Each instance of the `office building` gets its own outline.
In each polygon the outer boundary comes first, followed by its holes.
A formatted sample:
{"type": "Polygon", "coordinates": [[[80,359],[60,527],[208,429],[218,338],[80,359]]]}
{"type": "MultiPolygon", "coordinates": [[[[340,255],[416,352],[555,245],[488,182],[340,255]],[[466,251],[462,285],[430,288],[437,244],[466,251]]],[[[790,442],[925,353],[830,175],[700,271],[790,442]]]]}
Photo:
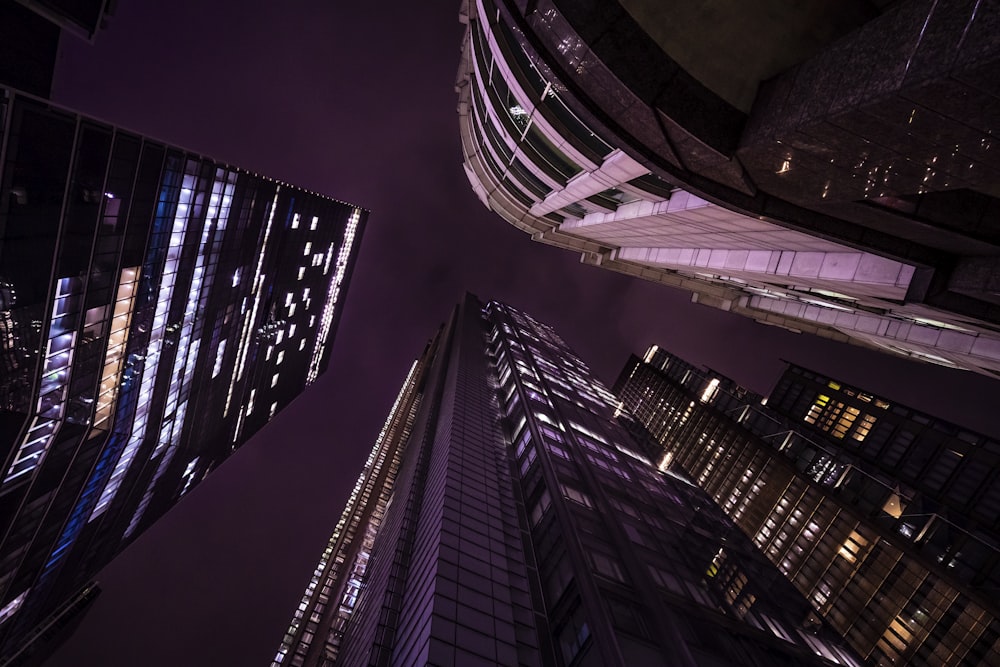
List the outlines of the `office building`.
{"type": "Polygon", "coordinates": [[[1000,665],[1000,610],[996,595],[1000,582],[1000,459],[1000,442],[809,370],[791,365],[766,400],[716,373],[700,369],[654,346],[642,359],[632,356],[615,386],[624,409],[632,412],[660,443],[659,467],[690,475],[812,603],[813,607],[873,665],[1000,665]]]}
{"type": "Polygon", "coordinates": [[[467,24],[456,88],[466,174],[482,203],[536,240],[581,252],[582,261],[694,292],[693,300],[769,324],[994,376],[1000,374],[1000,235],[994,222],[1000,210],[1000,155],[993,132],[1000,123],[1000,48],[990,36],[1000,31],[1000,13],[970,0],[944,6],[929,1],[812,3],[808,12],[787,3],[672,3],[669,8],[641,0],[602,3],[555,0],[527,4],[508,0],[465,0],[460,19],[467,24]]]}
{"type": "Polygon", "coordinates": [[[325,371],[368,211],[69,112],[41,99],[5,87],[0,94],[0,430],[0,658],[27,660],[33,640],[54,633],[95,591],[88,581],[98,570],[325,371]]]}
{"type": "Polygon", "coordinates": [[[637,423],[616,410],[616,402],[553,329],[508,306],[467,296],[411,369],[274,658],[273,665],[603,665],[862,665],[783,577],[703,492],[682,476],[658,470],[648,457],[657,448],[637,423]]]}

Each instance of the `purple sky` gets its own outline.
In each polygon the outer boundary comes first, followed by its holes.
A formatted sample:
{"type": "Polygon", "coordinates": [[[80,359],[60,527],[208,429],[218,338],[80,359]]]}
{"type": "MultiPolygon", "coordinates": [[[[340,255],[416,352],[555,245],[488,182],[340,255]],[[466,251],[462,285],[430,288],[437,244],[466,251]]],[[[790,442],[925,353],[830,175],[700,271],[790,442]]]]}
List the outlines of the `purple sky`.
{"type": "Polygon", "coordinates": [[[1000,393],[1000,384],[971,374],[915,364],[845,345],[795,335],[689,302],[690,295],[579,264],[576,254],[535,243],[480,205],[462,172],[454,84],[462,34],[456,1],[390,2],[315,0],[262,1],[119,0],[117,12],[92,46],[64,38],[55,87],[57,101],[91,115],[263,174],[372,209],[328,373],[99,575],[105,594],[49,666],[267,665],[411,361],[465,290],[510,303],[553,325],[609,385],[629,355],[653,343],[726,374],[759,391],[768,391],[782,370],[781,357],[987,432],[998,433],[987,409],[1000,393]]]}

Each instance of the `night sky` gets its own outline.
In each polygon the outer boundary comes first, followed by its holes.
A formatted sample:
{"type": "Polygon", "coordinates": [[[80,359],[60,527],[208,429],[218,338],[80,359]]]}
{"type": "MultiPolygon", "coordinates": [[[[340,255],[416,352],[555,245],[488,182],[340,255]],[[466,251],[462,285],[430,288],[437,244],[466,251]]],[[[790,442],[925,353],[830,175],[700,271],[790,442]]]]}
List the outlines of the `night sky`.
{"type": "Polygon", "coordinates": [[[691,295],[580,264],[577,254],[538,244],[484,208],[475,197],[462,171],[454,86],[462,36],[457,1],[242,0],[233,2],[119,0],[116,13],[92,46],[70,37],[63,38],[54,94],[59,104],[241,167],[354,203],[372,210],[327,373],[97,577],[105,591],[74,636],[48,664],[53,666],[264,665],[270,660],[410,363],[465,291],[506,301],[553,325],[609,385],[629,355],[653,343],[767,393],[788,359],[988,433],[1000,433],[987,411],[1000,395],[1000,383],[967,373],[917,364],[841,344],[792,334],[689,302],[691,295]]]}

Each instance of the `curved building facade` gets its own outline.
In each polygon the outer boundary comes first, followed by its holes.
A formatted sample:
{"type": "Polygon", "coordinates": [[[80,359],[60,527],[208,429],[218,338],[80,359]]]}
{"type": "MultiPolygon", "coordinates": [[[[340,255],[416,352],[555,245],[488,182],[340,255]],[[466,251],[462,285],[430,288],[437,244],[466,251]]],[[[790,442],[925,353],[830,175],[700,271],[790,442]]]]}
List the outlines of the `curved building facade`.
{"type": "MultiPolygon", "coordinates": [[[[583,261],[692,291],[695,301],[745,315],[761,322],[993,375],[1000,374],[1000,315],[990,267],[1000,251],[989,230],[987,211],[994,210],[990,186],[956,188],[957,181],[918,178],[921,195],[951,197],[956,213],[937,223],[916,213],[942,209],[928,199],[906,203],[901,194],[911,186],[896,170],[871,172],[859,197],[844,184],[862,178],[851,170],[827,178],[815,197],[790,182],[805,178],[804,156],[787,150],[765,179],[748,167],[765,151],[744,141],[764,132],[756,119],[781,78],[832,51],[858,48],[857,35],[898,15],[911,16],[919,3],[831,3],[811,16],[743,17],[735,4],[721,21],[697,40],[676,26],[711,24],[699,9],[683,6],[671,17],[642,1],[601,4],[557,2],[522,3],[500,0],[467,0],[460,17],[467,25],[457,86],[465,170],[482,203],[537,240],[581,252],[583,261]],[[972,200],[979,201],[980,222],[966,226],[972,200]],[[750,30],[766,37],[754,48],[744,43],[750,30]],[[723,66],[712,67],[707,52],[718,53],[723,66]],[[779,23],[793,36],[779,40],[779,23]]],[[[825,151],[831,166],[846,160],[874,160],[850,153],[855,144],[843,141],[825,151]]],[[[973,13],[968,24],[975,27],[990,21],[973,13]]],[[[988,122],[991,107],[986,105],[979,122],[988,122]]],[[[893,144],[902,152],[910,145],[901,139],[893,144]]],[[[933,13],[927,10],[928,26],[937,26],[933,13]]],[[[788,144],[779,136],[769,148],[788,144]]]]}

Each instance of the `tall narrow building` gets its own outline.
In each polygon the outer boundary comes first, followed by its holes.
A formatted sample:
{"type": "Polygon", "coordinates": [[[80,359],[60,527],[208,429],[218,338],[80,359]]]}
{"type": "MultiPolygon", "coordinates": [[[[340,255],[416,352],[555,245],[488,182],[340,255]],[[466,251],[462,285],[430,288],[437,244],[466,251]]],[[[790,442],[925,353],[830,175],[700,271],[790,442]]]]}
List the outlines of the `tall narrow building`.
{"type": "Polygon", "coordinates": [[[1000,442],[866,391],[792,365],[766,400],[720,375],[696,367],[654,346],[642,359],[631,357],[615,386],[623,406],[639,419],[660,443],[660,468],[683,471],[699,484],[864,658],[877,665],[990,666],[1000,664],[1000,606],[995,595],[1000,586],[1000,442]]]}
{"type": "Polygon", "coordinates": [[[26,661],[41,641],[59,631],[95,592],[89,578],[324,372],[368,211],[313,193],[87,118],[16,90],[0,87],[0,546],[0,659],[26,661]]]}
{"type": "Polygon", "coordinates": [[[272,665],[464,665],[622,666],[627,665],[863,665],[771,564],[702,491],[682,476],[659,470],[648,458],[657,448],[639,425],[615,408],[617,402],[551,328],[506,305],[467,296],[411,369],[277,652],[272,665]]]}

